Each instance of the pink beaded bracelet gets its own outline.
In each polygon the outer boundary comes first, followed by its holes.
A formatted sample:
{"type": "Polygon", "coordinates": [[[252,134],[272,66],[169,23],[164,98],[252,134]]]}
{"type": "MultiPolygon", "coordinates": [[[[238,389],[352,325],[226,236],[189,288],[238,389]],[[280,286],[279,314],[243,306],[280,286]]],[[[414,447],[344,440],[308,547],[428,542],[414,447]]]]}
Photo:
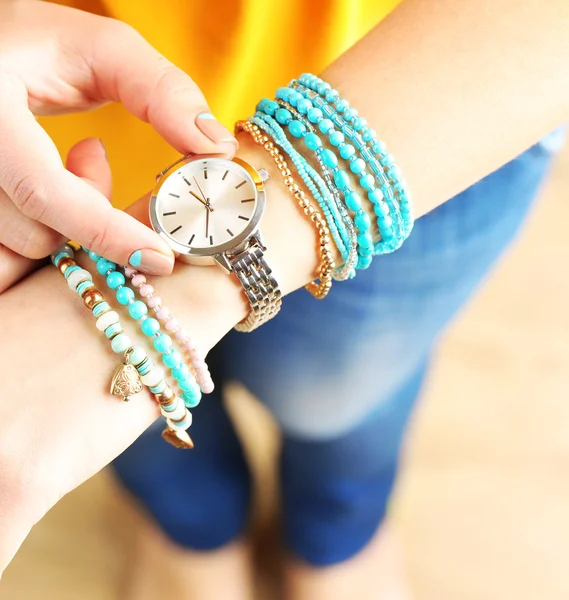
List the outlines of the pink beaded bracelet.
{"type": "Polygon", "coordinates": [[[191,339],[189,334],[179,323],[176,317],[172,316],[168,307],[163,305],[161,297],[154,295],[154,287],[148,283],[145,276],[131,267],[124,267],[125,275],[130,278],[133,286],[150,309],[154,310],[156,318],[164,324],[166,330],[174,335],[176,341],[181,350],[187,355],[188,365],[193,373],[203,393],[208,394],[214,390],[214,384],[202,353],[191,339]]]}

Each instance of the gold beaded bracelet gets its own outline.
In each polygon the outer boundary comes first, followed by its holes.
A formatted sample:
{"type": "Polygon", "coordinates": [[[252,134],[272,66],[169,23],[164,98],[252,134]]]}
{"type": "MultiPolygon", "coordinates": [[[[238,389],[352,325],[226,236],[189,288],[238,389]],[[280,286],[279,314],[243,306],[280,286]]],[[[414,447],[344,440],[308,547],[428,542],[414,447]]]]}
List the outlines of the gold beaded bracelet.
{"type": "Polygon", "coordinates": [[[247,132],[257,144],[264,147],[267,152],[272,156],[279,170],[290,193],[298,202],[305,215],[309,217],[314,224],[319,235],[319,252],[321,259],[318,278],[305,286],[306,290],[317,299],[322,299],[326,297],[332,286],[332,273],[335,267],[331,244],[330,231],[324,217],[310,202],[306,194],[295,181],[284,157],[270,137],[256,125],[248,121],[238,121],[235,125],[235,133],[242,131],[247,132]]]}

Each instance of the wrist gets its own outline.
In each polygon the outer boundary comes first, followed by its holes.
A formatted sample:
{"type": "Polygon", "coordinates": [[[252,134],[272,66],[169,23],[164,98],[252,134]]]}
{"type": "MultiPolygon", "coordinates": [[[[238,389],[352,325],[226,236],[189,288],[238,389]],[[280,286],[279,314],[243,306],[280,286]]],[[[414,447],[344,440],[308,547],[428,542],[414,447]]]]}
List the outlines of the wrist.
{"type": "MultiPolygon", "coordinates": [[[[263,241],[267,248],[266,257],[284,295],[304,286],[315,277],[319,262],[316,231],[312,223],[304,214],[283,183],[283,178],[270,154],[254,142],[248,134],[242,132],[239,136],[240,148],[237,155],[257,169],[264,168],[269,174],[269,178],[265,184],[267,197],[266,209],[260,225],[263,241]]],[[[163,293],[169,304],[191,332],[193,337],[203,350],[209,350],[233,327],[248,315],[248,304],[240,284],[234,275],[228,275],[218,268],[190,265],[178,261],[172,276],[160,280],[158,293],[163,293]]]]}

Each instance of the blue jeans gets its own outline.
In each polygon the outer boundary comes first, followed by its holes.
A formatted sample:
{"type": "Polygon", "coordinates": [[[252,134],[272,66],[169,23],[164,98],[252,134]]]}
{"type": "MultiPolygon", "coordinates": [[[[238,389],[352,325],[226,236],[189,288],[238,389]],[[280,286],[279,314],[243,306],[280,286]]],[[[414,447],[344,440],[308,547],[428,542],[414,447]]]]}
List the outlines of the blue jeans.
{"type": "MultiPolygon", "coordinates": [[[[416,403],[434,345],[456,312],[464,305],[520,228],[550,164],[553,150],[548,139],[417,221],[414,231],[399,252],[375,259],[373,265],[350,282],[336,283],[329,297],[320,303],[301,290],[286,298],[279,316],[252,334],[229,333],[211,353],[209,361],[219,391],[225,379],[239,379],[270,409],[284,432],[280,464],[284,537],[289,551],[314,565],[327,565],[346,560],[365,546],[383,520],[397,472],[399,452],[409,418],[416,403]]],[[[192,451],[178,451],[164,443],[154,426],[115,461],[115,469],[123,484],[144,504],[165,532],[178,544],[198,550],[216,549],[241,534],[247,525],[250,507],[250,474],[240,444],[217,391],[195,409],[192,435],[197,447],[192,451]]]]}

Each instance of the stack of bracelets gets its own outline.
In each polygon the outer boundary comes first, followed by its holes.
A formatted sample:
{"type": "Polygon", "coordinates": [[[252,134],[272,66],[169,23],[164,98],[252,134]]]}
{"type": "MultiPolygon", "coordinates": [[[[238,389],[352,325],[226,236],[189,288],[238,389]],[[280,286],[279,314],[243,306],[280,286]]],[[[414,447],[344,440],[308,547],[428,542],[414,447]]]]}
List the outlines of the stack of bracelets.
{"type": "MultiPolygon", "coordinates": [[[[408,191],[398,168],[377,135],[339,93],[323,80],[311,74],[304,74],[276,92],[276,100],[264,99],[258,103],[254,117],[236,123],[236,132],[245,131],[270,153],[284,179],[284,183],[304,213],[313,222],[318,234],[320,262],[318,279],[305,286],[315,298],[322,299],[329,293],[333,280],[343,281],[355,276],[356,270],[369,268],[374,255],[390,253],[399,248],[412,231],[413,219],[408,191]],[[379,237],[374,243],[371,220],[364,208],[362,196],[367,196],[375,215],[379,237]],[[285,156],[291,161],[310,195],[306,194],[297,183],[285,156]],[[332,242],[336,245],[341,261],[340,266],[335,263],[332,242]],[[300,150],[306,148],[308,159],[300,150]]],[[[189,410],[198,404],[202,393],[211,393],[213,384],[202,355],[192,342],[188,334],[171,315],[144,276],[130,267],[123,267],[121,273],[113,263],[84,248],[120,304],[127,306],[129,315],[139,323],[143,333],[153,340],[153,348],[162,354],[162,362],[169,368],[178,388],[178,393],[166,382],[164,370],[155,364],[141,346],[134,345],[123,329],[118,315],[105,300],[93,282],[91,274],[75,262],[75,247],[67,243],[51,255],[53,262],[96,319],[96,326],[110,340],[112,351],[125,357],[112,380],[111,393],[127,399],[147,386],[156,399],[166,423],[162,436],[176,447],[191,448],[193,444],[187,432],[193,418],[189,410]],[[142,299],[136,300],[134,290],[126,284],[128,278],[142,299]],[[160,321],[172,336],[162,331],[160,321]],[[174,339],[178,344],[182,352],[174,348],[174,339]],[[148,316],[154,310],[155,317],[148,316]]]]}

